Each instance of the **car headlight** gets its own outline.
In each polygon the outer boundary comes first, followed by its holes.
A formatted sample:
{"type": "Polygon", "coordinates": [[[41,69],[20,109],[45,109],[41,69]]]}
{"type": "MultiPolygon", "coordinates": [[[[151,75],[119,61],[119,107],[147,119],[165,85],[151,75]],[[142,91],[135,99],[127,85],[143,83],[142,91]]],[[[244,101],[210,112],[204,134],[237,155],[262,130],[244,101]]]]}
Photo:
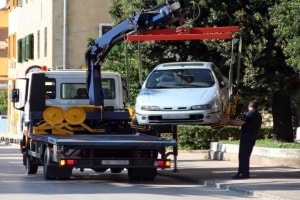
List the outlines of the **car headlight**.
{"type": "Polygon", "coordinates": [[[211,109],[212,107],[212,105],[210,104],[206,104],[204,105],[195,105],[190,108],[193,110],[200,110],[211,109]]]}
{"type": "Polygon", "coordinates": [[[141,106],[141,110],[152,111],[158,111],[161,109],[157,106],[141,106]]]}

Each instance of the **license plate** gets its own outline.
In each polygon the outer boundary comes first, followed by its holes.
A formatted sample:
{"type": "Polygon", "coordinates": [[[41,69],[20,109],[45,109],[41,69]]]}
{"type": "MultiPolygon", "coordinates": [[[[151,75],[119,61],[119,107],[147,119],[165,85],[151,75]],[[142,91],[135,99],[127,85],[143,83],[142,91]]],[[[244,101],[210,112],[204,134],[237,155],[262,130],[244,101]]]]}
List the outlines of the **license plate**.
{"type": "Polygon", "coordinates": [[[162,118],[165,119],[185,119],[189,118],[189,115],[179,114],[174,114],[170,115],[163,115],[162,118]]]}
{"type": "Polygon", "coordinates": [[[117,165],[115,166],[122,165],[129,165],[129,160],[102,160],[101,163],[103,165],[117,165]]]}

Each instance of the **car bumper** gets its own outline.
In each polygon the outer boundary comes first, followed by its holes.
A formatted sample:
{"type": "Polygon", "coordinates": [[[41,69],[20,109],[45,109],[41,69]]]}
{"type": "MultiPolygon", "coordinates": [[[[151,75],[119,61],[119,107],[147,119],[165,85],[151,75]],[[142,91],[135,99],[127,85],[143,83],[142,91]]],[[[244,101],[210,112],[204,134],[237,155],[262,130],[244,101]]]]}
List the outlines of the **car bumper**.
{"type": "Polygon", "coordinates": [[[223,112],[219,111],[213,111],[209,110],[209,111],[202,112],[204,111],[182,112],[177,112],[173,111],[165,112],[151,111],[147,111],[143,113],[139,112],[136,113],[136,118],[139,125],[159,124],[163,125],[168,124],[173,124],[177,125],[184,124],[191,124],[206,125],[218,123],[220,122],[221,113],[223,112]]]}

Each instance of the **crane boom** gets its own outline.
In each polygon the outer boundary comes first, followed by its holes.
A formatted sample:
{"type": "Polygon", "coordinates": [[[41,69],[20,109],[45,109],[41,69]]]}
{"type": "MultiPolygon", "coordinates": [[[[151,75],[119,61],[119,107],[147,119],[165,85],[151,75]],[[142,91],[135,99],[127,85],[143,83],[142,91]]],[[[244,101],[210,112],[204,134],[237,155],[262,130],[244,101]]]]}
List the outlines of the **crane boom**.
{"type": "Polygon", "coordinates": [[[113,46],[125,40],[125,36],[136,33],[141,30],[145,30],[154,28],[158,28],[162,26],[171,21],[177,20],[181,17],[181,13],[182,9],[186,8],[188,4],[186,1],[172,1],[168,0],[148,10],[143,11],[139,13],[133,17],[125,20],[109,31],[102,36],[95,40],[94,42],[86,52],[85,58],[87,67],[87,88],[89,96],[90,104],[97,106],[104,106],[104,98],[102,89],[101,78],[101,66],[105,58],[113,46]]]}

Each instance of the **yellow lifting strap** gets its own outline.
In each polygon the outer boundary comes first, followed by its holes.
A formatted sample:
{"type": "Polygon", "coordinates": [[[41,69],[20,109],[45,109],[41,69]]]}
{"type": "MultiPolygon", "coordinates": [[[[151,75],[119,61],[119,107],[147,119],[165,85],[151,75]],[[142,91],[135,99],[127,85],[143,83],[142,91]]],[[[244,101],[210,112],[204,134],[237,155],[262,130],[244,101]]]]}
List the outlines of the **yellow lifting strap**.
{"type": "MultiPolygon", "coordinates": [[[[50,129],[52,134],[59,134],[63,135],[68,134],[74,134],[75,131],[79,131],[86,130],[90,132],[99,133],[104,133],[106,129],[94,129],[83,123],[86,118],[86,113],[95,109],[101,109],[102,111],[102,106],[80,105],[82,106],[70,107],[65,112],[62,108],[55,106],[47,107],[43,113],[43,118],[45,122],[37,126],[33,126],[33,133],[38,134],[49,134],[50,129]]],[[[101,118],[102,120],[102,113],[101,118]]]]}
{"type": "MultiPolygon", "coordinates": [[[[233,95],[230,99],[229,103],[225,109],[223,113],[223,116],[221,117],[229,118],[233,117],[236,113],[236,105],[237,107],[239,97],[237,93],[236,95],[233,95]]],[[[223,128],[225,126],[229,124],[221,122],[220,123],[212,124],[211,127],[215,129],[223,128]]]]}

